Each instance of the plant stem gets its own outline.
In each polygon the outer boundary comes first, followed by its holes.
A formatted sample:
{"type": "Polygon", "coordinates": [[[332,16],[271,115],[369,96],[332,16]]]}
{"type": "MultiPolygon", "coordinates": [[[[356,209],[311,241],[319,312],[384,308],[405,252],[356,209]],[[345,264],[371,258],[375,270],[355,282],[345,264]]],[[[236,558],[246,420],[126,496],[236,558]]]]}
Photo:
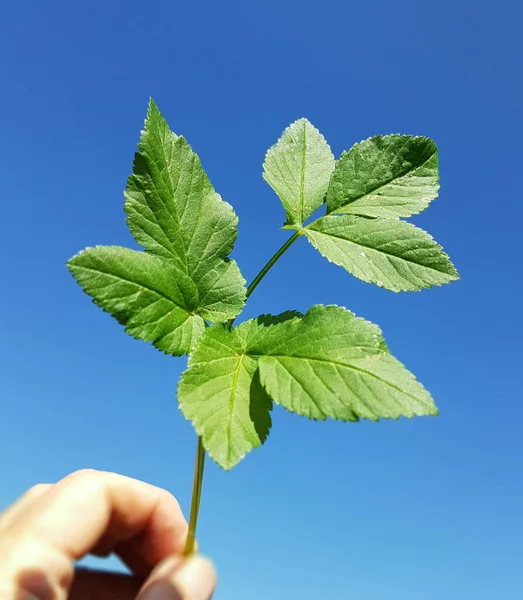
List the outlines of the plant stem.
{"type": "MultiPolygon", "coordinates": [[[[202,438],[198,435],[198,439],[195,463],[193,487],[191,505],[189,528],[186,544],[183,555],[188,556],[194,552],[196,533],[204,471],[205,457],[205,450],[203,446],[202,438]]],[[[265,265],[247,288],[246,299],[250,296],[269,271],[279,259],[300,236],[302,232],[298,230],[288,239],[265,265]]],[[[234,318],[227,323],[231,325],[235,322],[234,318]]]]}
{"type": "Polygon", "coordinates": [[[246,298],[249,298],[259,284],[269,271],[279,259],[289,248],[302,234],[301,230],[298,230],[289,238],[265,265],[247,288],[246,298]]]}
{"type": "Polygon", "coordinates": [[[198,436],[193,485],[189,529],[186,544],[184,551],[185,556],[191,555],[194,551],[197,522],[198,518],[204,472],[205,456],[205,450],[202,442],[202,438],[198,436]]]}

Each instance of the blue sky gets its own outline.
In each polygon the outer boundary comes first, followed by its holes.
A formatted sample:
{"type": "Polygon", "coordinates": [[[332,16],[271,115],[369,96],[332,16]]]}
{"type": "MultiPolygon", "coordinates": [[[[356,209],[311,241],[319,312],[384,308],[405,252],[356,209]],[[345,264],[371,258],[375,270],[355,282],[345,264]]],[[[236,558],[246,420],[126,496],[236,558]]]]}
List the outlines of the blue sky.
{"type": "Polygon", "coordinates": [[[325,303],[339,303],[381,326],[391,349],[432,392],[442,412],[438,419],[356,424],[312,423],[275,408],[270,440],[229,474],[207,462],[199,535],[201,548],[216,561],[220,582],[217,600],[313,599],[404,600],[517,599],[523,586],[523,462],[521,358],[521,194],[519,182],[522,159],[520,6],[514,2],[412,1],[325,2],[268,0],[257,2],[79,2],[5,1],[0,8],[0,77],[2,201],[2,270],[0,366],[0,506],[6,505],[33,483],[55,479],[84,466],[121,472],[169,488],[189,510],[195,434],[176,407],[175,387],[185,360],[169,358],[127,336],[117,322],[92,305],[66,270],[64,261],[88,244],[133,244],[124,220],[122,195],[150,95],[154,97],[174,131],[185,135],[199,155],[217,191],[235,207],[241,221],[234,255],[249,280],[289,234],[279,229],[285,218],[277,198],[260,176],[264,153],[290,122],[305,115],[326,135],[336,155],[371,135],[397,132],[431,136],[440,148],[441,196],[413,222],[428,230],[447,249],[463,277],[459,283],[419,293],[396,294],[359,282],[299,241],[249,300],[244,317],[325,303]]]}

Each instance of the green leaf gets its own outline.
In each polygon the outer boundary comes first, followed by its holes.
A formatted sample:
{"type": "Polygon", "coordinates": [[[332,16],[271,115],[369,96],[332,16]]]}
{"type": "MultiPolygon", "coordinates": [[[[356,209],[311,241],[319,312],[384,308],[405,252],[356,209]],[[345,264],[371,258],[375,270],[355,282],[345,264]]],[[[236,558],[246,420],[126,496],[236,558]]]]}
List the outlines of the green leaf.
{"type": "Polygon", "coordinates": [[[69,269],[84,289],[93,299],[94,303],[101,307],[125,326],[127,332],[134,337],[153,343],[157,348],[168,354],[179,355],[189,352],[206,325],[201,315],[210,321],[219,322],[234,316],[243,304],[243,290],[235,291],[227,286],[225,291],[220,292],[220,287],[227,278],[238,277],[237,268],[233,262],[224,263],[221,273],[215,272],[206,280],[207,288],[205,293],[173,262],[146,253],[115,246],[100,246],[84,250],[68,262],[69,269]]]}
{"type": "Polygon", "coordinates": [[[245,301],[245,281],[235,260],[226,259],[222,261],[217,261],[214,266],[197,281],[199,300],[197,313],[212,323],[219,323],[236,317],[244,307],[245,301]]]}
{"type": "Polygon", "coordinates": [[[399,135],[373,137],[354,146],[340,157],[331,179],[327,195],[327,212],[359,215],[373,217],[393,218],[406,217],[423,211],[438,194],[439,186],[437,147],[430,138],[399,135]]]}
{"type": "Polygon", "coordinates": [[[216,193],[201,165],[199,158],[184,138],[173,133],[151,99],[145,126],[134,162],[134,174],[128,179],[125,207],[128,225],[137,242],[149,252],[175,261],[178,267],[191,277],[196,283],[231,253],[237,234],[237,218],[231,206],[216,193]]]}
{"type": "Polygon", "coordinates": [[[328,418],[355,421],[361,418],[369,419],[409,417],[416,415],[437,415],[438,411],[430,395],[406,368],[383,348],[383,340],[378,327],[339,307],[318,305],[311,308],[301,321],[294,320],[270,327],[271,336],[261,336],[251,345],[250,356],[258,356],[261,383],[274,401],[292,412],[312,418],[322,420],[328,418]]]}
{"type": "Polygon", "coordinates": [[[221,325],[208,328],[200,338],[178,387],[178,396],[183,414],[192,421],[208,452],[223,468],[230,469],[240,461],[247,452],[263,443],[269,432],[271,399],[293,412],[312,418],[349,420],[409,417],[416,415],[437,415],[438,411],[428,393],[402,364],[390,355],[380,329],[343,308],[316,305],[304,316],[293,311],[275,317],[265,315],[234,328],[221,325]]]}
{"type": "Polygon", "coordinates": [[[268,150],[264,163],[264,178],[278,195],[285,209],[287,217],[286,225],[301,225],[318,208],[324,203],[330,177],[335,165],[335,161],[329,146],[319,131],[307,119],[300,119],[292,124],[286,129],[277,143],[268,150]]]}
{"type": "Polygon", "coordinates": [[[459,275],[447,256],[429,234],[411,224],[400,220],[384,219],[372,219],[350,215],[336,216],[329,215],[318,220],[303,231],[309,240],[329,261],[343,267],[361,280],[374,283],[393,291],[414,291],[444,284],[459,278],[459,275]]]}
{"type": "Polygon", "coordinates": [[[257,361],[246,354],[248,339],[257,325],[253,320],[232,329],[226,326],[218,326],[207,329],[199,340],[195,351],[189,359],[189,368],[183,375],[178,387],[178,397],[183,415],[192,421],[210,456],[225,469],[231,469],[252,449],[261,445],[268,435],[271,424],[270,413],[272,402],[259,382],[257,361]]]}
{"type": "Polygon", "coordinates": [[[126,331],[135,337],[151,342],[166,353],[177,355],[189,352],[204,328],[204,319],[214,324],[236,317],[245,304],[245,282],[236,263],[227,258],[232,249],[237,233],[236,227],[238,220],[231,207],[216,194],[196,155],[184,139],[171,131],[152,99],[134,163],[134,173],[128,180],[125,206],[129,228],[146,252],[138,252],[116,247],[99,247],[85,251],[69,261],[69,268],[97,304],[101,306],[126,326],[126,331]]]}

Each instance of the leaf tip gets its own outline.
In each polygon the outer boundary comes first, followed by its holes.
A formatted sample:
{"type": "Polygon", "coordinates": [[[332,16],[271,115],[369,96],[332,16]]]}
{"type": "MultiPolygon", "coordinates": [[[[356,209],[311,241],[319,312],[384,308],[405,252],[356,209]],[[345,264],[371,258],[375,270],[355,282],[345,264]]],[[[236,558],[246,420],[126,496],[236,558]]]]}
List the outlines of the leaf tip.
{"type": "Polygon", "coordinates": [[[159,115],[161,114],[159,110],[158,106],[152,96],[150,96],[149,99],[148,103],[147,118],[149,119],[154,115],[159,115]]]}

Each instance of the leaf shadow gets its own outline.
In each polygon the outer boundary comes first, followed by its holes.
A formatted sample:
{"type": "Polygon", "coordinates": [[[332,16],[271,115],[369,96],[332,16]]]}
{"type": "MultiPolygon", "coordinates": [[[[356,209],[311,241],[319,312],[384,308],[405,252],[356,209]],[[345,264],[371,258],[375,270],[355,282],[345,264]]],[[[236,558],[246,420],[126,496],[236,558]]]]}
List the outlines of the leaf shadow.
{"type": "Polygon", "coordinates": [[[257,323],[266,327],[268,327],[288,321],[293,320],[298,320],[302,319],[304,315],[297,311],[293,310],[289,310],[284,312],[277,315],[265,314],[260,315],[256,320],[257,323]]]}
{"type": "MultiPolygon", "coordinates": [[[[273,406],[273,401],[261,383],[259,369],[256,369],[250,385],[249,396],[249,410],[250,416],[261,444],[265,442],[270,432],[272,424],[271,413],[273,406]]],[[[298,311],[290,310],[277,315],[264,314],[259,316],[256,321],[262,328],[249,343],[252,349],[256,349],[259,339],[271,334],[270,330],[272,326],[292,321],[299,321],[304,315],[298,311]]]]}
{"type": "Polygon", "coordinates": [[[256,369],[250,385],[249,394],[249,412],[250,418],[254,425],[257,434],[262,445],[265,442],[269,434],[272,424],[271,413],[273,406],[272,400],[263,387],[260,380],[259,369],[256,369]]]}

